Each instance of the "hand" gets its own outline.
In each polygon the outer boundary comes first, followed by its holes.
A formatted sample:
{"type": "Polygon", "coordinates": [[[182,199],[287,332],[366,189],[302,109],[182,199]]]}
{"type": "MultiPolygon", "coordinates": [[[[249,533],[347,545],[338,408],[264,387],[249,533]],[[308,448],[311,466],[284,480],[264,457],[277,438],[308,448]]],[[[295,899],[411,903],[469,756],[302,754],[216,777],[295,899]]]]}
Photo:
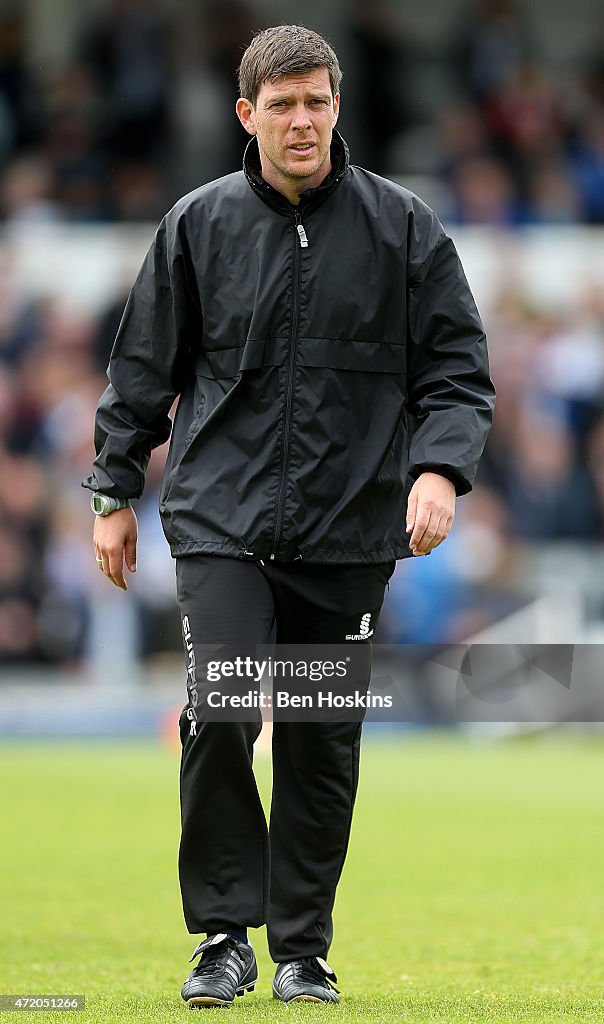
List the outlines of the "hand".
{"type": "Polygon", "coordinates": [[[407,513],[406,532],[411,534],[409,544],[414,556],[426,555],[444,541],[449,533],[454,519],[456,496],[455,486],[450,480],[436,473],[424,472],[416,480],[409,494],[407,513]]]}
{"type": "Polygon", "coordinates": [[[130,506],[113,512],[106,516],[96,516],[93,533],[93,542],[98,566],[115,585],[124,590],[128,589],[123,573],[124,558],[130,572],[136,572],[137,521],[134,511],[130,506]]]}

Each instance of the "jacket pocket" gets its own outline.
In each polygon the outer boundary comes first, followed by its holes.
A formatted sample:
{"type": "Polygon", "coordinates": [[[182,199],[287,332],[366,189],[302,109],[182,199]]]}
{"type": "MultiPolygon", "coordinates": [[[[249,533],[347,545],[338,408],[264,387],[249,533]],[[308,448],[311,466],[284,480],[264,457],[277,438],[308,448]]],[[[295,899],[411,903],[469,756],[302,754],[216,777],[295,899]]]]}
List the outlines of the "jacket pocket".
{"type": "Polygon", "coordinates": [[[249,339],[244,344],[233,347],[218,349],[204,349],[197,354],[194,371],[197,376],[215,380],[236,378],[246,371],[281,365],[285,360],[288,348],[288,338],[272,338],[268,339],[249,339]]]}
{"type": "Polygon", "coordinates": [[[406,375],[405,346],[400,344],[332,339],[304,338],[298,340],[297,353],[297,362],[303,366],[373,373],[388,373],[406,375]]]}

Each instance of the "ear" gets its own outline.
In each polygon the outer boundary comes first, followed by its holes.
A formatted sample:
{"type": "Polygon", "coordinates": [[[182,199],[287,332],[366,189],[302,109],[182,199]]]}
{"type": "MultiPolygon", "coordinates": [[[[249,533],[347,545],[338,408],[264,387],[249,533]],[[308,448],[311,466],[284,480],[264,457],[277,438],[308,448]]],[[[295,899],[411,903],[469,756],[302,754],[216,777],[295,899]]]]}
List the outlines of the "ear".
{"type": "Polygon", "coordinates": [[[340,103],[340,94],[338,93],[334,95],[333,106],[333,122],[332,127],[335,127],[336,123],[338,119],[340,103]]]}
{"type": "Polygon", "coordinates": [[[242,125],[248,134],[252,135],[256,135],[255,118],[255,111],[251,102],[247,99],[241,97],[237,100],[236,107],[236,113],[242,125]]]}

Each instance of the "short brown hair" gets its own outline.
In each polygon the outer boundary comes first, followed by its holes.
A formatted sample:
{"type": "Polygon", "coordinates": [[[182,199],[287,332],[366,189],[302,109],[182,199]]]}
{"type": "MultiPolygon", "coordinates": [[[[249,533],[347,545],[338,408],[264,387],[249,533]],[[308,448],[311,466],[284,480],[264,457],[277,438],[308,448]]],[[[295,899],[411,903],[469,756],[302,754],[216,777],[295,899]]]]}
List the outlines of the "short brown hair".
{"type": "Polygon", "coordinates": [[[255,104],[260,88],[265,81],[274,81],[287,74],[300,73],[323,67],[327,67],[333,97],[339,90],[342,75],[336,54],[327,41],[316,32],[299,25],[280,25],[263,30],[255,34],[244,54],[238,70],[240,96],[255,104]]]}

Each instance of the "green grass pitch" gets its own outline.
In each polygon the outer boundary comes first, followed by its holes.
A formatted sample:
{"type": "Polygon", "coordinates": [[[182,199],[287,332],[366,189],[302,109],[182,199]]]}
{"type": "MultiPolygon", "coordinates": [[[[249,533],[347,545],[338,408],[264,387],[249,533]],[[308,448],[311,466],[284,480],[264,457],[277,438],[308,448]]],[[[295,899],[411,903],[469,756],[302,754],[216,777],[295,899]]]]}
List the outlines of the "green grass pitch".
{"type": "MultiPolygon", "coordinates": [[[[335,911],[336,936],[329,958],[339,976],[342,995],[339,1008],[302,1004],[286,1007],[271,1000],[272,971],[263,930],[251,934],[259,958],[260,980],[254,993],[236,1001],[232,1011],[188,1011],[179,997],[194,942],[182,924],[176,870],[178,831],[178,755],[173,749],[146,743],[112,744],[6,745],[0,749],[2,837],[0,849],[0,990],[5,993],[85,993],[87,1010],[67,1017],[79,1024],[86,1022],[169,1022],[225,1013],[248,1024],[258,1021],[511,1022],[600,1021],[604,1020],[604,745],[595,739],[509,740],[492,744],[435,736],[364,741],[360,789],[349,855],[335,911]]],[[[58,1021],[64,1013],[0,1013],[0,1021],[58,1021]]],[[[256,768],[264,795],[268,795],[270,764],[260,755],[256,768]]]]}

